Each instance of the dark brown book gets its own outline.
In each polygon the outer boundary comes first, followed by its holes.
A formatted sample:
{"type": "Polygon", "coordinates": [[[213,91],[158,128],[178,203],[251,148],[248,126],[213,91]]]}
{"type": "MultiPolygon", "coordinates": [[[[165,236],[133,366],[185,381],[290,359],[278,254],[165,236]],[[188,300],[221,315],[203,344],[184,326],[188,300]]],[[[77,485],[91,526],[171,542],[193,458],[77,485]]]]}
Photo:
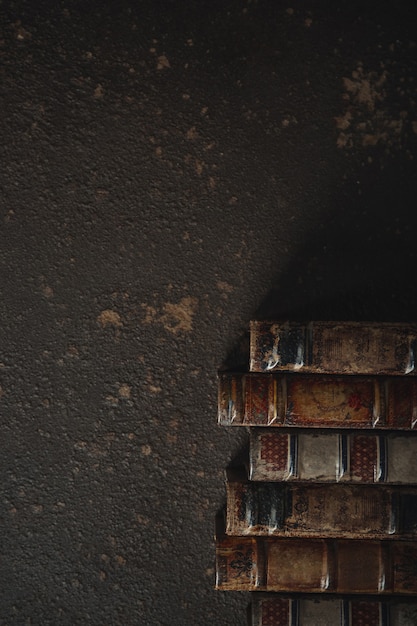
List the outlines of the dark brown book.
{"type": "Polygon", "coordinates": [[[364,428],[409,429],[415,428],[417,421],[417,377],[340,376],[288,374],[252,374],[220,373],[219,378],[218,418],[221,425],[322,427],[360,429],[364,428]]]}
{"type": "Polygon", "coordinates": [[[249,479],[261,481],[309,481],[358,483],[417,484],[416,460],[417,456],[417,432],[382,432],[305,429],[297,429],[251,428],[249,450],[249,479]]]}
{"type": "Polygon", "coordinates": [[[227,537],[216,540],[216,588],[220,590],[323,593],[362,594],[389,594],[410,595],[417,594],[417,542],[339,539],[312,539],[249,537],[227,537]]]}
{"type": "Polygon", "coordinates": [[[229,472],[227,487],[226,533],[230,535],[264,535],[282,537],[313,537],[363,539],[410,540],[417,539],[417,489],[404,486],[323,484],[308,485],[293,483],[252,482],[245,480],[239,472],[229,472]]]}
{"type": "Polygon", "coordinates": [[[276,370],[318,373],[408,375],[416,375],[415,354],[417,344],[417,325],[408,323],[332,322],[315,321],[308,323],[261,321],[252,321],[250,328],[250,371],[263,372],[276,370]]]}
{"type": "Polygon", "coordinates": [[[333,598],[327,596],[293,597],[271,594],[267,595],[255,594],[250,609],[250,626],[413,626],[417,625],[417,602],[407,598],[389,598],[379,601],[372,598],[359,599],[333,598]]]}

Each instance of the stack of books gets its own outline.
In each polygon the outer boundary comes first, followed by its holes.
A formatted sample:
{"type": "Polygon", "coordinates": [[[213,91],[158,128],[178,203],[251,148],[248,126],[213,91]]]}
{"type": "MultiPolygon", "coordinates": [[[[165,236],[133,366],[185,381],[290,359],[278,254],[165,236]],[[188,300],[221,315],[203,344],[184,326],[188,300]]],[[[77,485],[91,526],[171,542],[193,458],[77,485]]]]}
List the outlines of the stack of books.
{"type": "Polygon", "coordinates": [[[222,372],[219,376],[219,421],[221,425],[249,427],[249,457],[246,469],[231,469],[227,475],[227,504],[224,528],[216,538],[216,588],[255,592],[250,613],[252,626],[417,626],[417,362],[417,324],[344,322],[252,322],[250,332],[250,370],[244,373],[222,372]]]}

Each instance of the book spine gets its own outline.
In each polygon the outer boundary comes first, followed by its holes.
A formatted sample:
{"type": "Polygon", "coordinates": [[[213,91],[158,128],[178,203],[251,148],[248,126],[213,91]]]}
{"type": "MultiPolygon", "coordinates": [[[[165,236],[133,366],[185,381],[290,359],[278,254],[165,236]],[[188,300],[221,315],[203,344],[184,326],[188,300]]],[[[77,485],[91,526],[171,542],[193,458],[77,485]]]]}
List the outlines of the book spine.
{"type": "Polygon", "coordinates": [[[408,377],[328,376],[269,374],[244,374],[222,373],[219,378],[218,420],[221,425],[271,426],[284,427],[282,426],[371,429],[371,428],[412,430],[417,424],[417,378],[408,377]]]}
{"type": "Polygon", "coordinates": [[[410,324],[370,323],[348,322],[312,322],[308,324],[281,322],[283,323],[253,321],[250,330],[250,370],[260,372],[279,370],[286,371],[298,371],[319,373],[362,374],[416,375],[415,358],[417,339],[417,326],[410,324]]]}
{"type": "Polygon", "coordinates": [[[417,542],[399,541],[314,539],[230,537],[216,541],[217,561],[216,559],[217,577],[216,588],[220,590],[320,593],[365,594],[394,594],[410,596],[417,594],[417,542]]]}
{"type": "Polygon", "coordinates": [[[230,535],[262,535],[288,537],[319,537],[361,539],[417,539],[417,488],[362,485],[318,484],[306,486],[298,484],[278,483],[259,483],[234,481],[227,483],[227,516],[226,533],[230,535]]]}
{"type": "Polygon", "coordinates": [[[394,599],[388,599],[381,601],[370,599],[363,599],[332,598],[316,596],[309,598],[303,598],[279,596],[274,595],[252,600],[251,608],[251,626],[311,626],[320,624],[322,626],[404,626],[417,624],[417,602],[394,599]]]}
{"type": "Polygon", "coordinates": [[[333,430],[317,431],[292,429],[254,428],[250,432],[249,459],[249,478],[255,481],[309,481],[359,483],[416,484],[415,460],[417,456],[417,433],[370,433],[362,431],[337,431],[333,430]]]}
{"type": "Polygon", "coordinates": [[[254,538],[237,538],[227,537],[216,541],[216,589],[225,590],[240,590],[251,591],[266,587],[266,582],[264,571],[263,546],[254,538]]]}

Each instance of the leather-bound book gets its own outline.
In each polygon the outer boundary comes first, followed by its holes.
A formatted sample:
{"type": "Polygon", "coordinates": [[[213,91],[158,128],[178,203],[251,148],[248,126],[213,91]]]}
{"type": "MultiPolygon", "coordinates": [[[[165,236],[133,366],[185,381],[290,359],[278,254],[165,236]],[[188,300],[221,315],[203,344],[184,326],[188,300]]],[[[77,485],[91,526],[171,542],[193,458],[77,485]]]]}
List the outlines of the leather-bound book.
{"type": "Polygon", "coordinates": [[[216,539],[216,588],[222,590],[358,594],[384,594],[417,595],[417,542],[387,540],[315,539],[228,536],[216,539]]]}
{"type": "Polygon", "coordinates": [[[267,426],[280,427],[291,426],[315,428],[398,429],[412,430],[417,424],[417,377],[305,375],[299,374],[247,374],[223,372],[219,374],[218,419],[221,425],[267,426]]]}
{"type": "Polygon", "coordinates": [[[379,600],[372,598],[331,598],[327,596],[297,597],[291,597],[273,594],[264,595],[258,593],[253,598],[249,612],[249,626],[415,626],[417,622],[417,601],[394,598],[386,598],[379,600]]]}
{"type": "Polygon", "coordinates": [[[249,449],[249,476],[251,480],[272,481],[314,481],[327,482],[362,483],[417,484],[416,460],[417,456],[417,432],[349,431],[338,430],[253,428],[250,430],[249,449]]]}
{"type": "Polygon", "coordinates": [[[373,539],[417,539],[417,487],[378,485],[308,484],[281,482],[253,482],[245,480],[240,472],[229,471],[227,485],[226,533],[232,535],[264,535],[282,537],[373,539]]]}
{"type": "Polygon", "coordinates": [[[417,371],[415,367],[415,354],[417,342],[417,325],[409,323],[367,322],[338,322],[316,321],[307,323],[264,321],[252,321],[250,328],[250,370],[261,372],[277,370],[322,373],[415,375],[417,371]]]}

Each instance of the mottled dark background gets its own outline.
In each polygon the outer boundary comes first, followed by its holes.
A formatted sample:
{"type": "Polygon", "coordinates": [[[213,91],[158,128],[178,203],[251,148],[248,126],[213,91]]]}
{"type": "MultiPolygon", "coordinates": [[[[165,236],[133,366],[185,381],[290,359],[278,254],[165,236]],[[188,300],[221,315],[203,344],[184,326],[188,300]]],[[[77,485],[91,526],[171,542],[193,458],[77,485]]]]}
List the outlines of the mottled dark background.
{"type": "Polygon", "coordinates": [[[417,299],[416,242],[417,37],[412,2],[237,0],[182,2],[147,0],[113,1],[0,1],[1,179],[0,413],[1,417],[0,621],[1,625],[245,625],[246,594],[214,592],[214,517],[225,501],[223,470],[245,444],[244,431],[220,429],[216,423],[216,371],[221,364],[238,365],[249,320],[255,316],[325,319],[415,320],[417,299]]]}

